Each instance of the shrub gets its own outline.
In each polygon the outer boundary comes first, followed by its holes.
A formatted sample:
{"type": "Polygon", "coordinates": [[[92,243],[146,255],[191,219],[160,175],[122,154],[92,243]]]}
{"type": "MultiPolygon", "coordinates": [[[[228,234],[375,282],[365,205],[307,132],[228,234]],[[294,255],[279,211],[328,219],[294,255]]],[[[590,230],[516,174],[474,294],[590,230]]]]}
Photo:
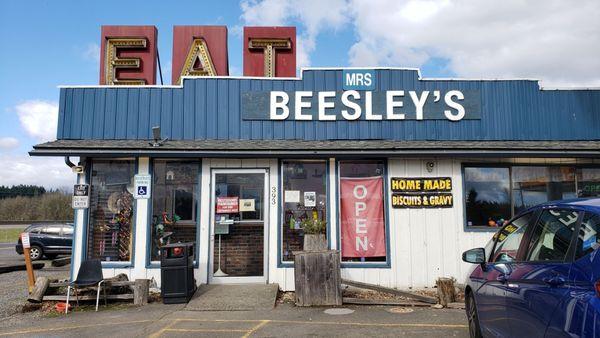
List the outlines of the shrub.
{"type": "Polygon", "coordinates": [[[72,220],[74,215],[71,206],[71,196],[61,192],[50,192],[39,196],[27,197],[20,196],[16,197],[0,199],[0,220],[7,221],[31,221],[54,220],[72,220]]]}

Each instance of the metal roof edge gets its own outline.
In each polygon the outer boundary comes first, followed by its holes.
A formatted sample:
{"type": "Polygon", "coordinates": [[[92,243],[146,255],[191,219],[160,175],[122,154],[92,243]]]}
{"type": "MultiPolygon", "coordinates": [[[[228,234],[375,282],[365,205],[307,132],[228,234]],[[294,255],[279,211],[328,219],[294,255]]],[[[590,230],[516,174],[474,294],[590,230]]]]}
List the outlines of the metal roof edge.
{"type": "Polygon", "coordinates": [[[596,157],[600,156],[600,150],[490,150],[486,149],[480,150],[430,150],[426,149],[406,150],[341,150],[337,149],[329,150],[236,150],[232,151],[216,150],[170,150],[126,149],[122,150],[108,149],[104,150],[92,149],[35,149],[29,152],[29,156],[110,156],[117,155],[156,156],[160,157],[171,156],[187,157],[196,156],[224,157],[247,156],[260,156],[264,157],[287,156],[333,155],[338,156],[367,155],[384,157],[392,155],[399,155],[415,157],[432,156],[451,157],[596,157]]]}
{"type": "Polygon", "coordinates": [[[443,77],[423,77],[420,68],[408,67],[387,67],[378,66],[374,67],[302,67],[300,70],[300,76],[294,77],[269,77],[247,76],[185,76],[181,77],[181,84],[177,85],[139,85],[135,86],[123,85],[59,85],[56,87],[60,89],[67,88],[183,88],[184,81],[190,79],[219,79],[248,80],[294,81],[301,81],[305,71],[324,70],[389,70],[412,71],[416,71],[418,76],[418,80],[423,81],[481,81],[485,82],[504,81],[527,81],[536,82],[540,90],[600,90],[600,87],[587,87],[583,86],[579,87],[545,87],[540,84],[541,80],[532,78],[479,78],[443,77]]]}

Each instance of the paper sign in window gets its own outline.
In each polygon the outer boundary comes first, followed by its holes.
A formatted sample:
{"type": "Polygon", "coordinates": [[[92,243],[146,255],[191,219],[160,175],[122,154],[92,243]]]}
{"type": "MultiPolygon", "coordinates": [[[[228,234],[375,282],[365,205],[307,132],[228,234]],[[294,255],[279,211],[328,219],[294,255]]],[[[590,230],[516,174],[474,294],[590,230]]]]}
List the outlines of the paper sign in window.
{"type": "Polygon", "coordinates": [[[239,211],[242,212],[248,212],[255,211],[255,199],[240,199],[239,202],[239,211]]]}

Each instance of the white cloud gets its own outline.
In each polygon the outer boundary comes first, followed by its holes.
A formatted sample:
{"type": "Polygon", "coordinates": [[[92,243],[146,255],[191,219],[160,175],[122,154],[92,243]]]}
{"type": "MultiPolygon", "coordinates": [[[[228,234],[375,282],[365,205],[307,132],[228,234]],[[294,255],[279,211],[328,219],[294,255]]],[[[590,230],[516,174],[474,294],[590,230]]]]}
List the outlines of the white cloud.
{"type": "Polygon", "coordinates": [[[99,44],[95,43],[88,43],[82,52],[82,55],[84,59],[93,61],[98,62],[100,61],[100,52],[101,50],[99,44]]]}
{"type": "Polygon", "coordinates": [[[3,163],[0,167],[0,185],[6,185],[8,186],[22,184],[27,184],[40,185],[49,188],[67,188],[70,190],[75,181],[76,176],[64,162],[63,158],[49,157],[32,157],[25,154],[21,155],[0,155],[0,163],[3,163]]]}
{"type": "Polygon", "coordinates": [[[547,85],[600,85],[600,44],[596,43],[600,38],[600,2],[593,0],[585,0],[574,3],[557,0],[524,2],[519,0],[507,0],[498,2],[462,1],[399,1],[387,0],[368,2],[353,0],[351,4],[355,21],[355,29],[359,38],[349,53],[350,63],[356,65],[368,63],[372,65],[421,66],[432,58],[441,58],[449,60],[449,69],[462,77],[505,78],[539,78],[547,85]]]}
{"type": "Polygon", "coordinates": [[[3,150],[11,150],[17,148],[19,145],[19,140],[15,138],[11,137],[0,137],[0,149],[3,150]]]}
{"type": "Polygon", "coordinates": [[[509,0],[501,1],[431,0],[382,0],[374,1],[352,0],[338,0],[331,2],[312,0],[307,1],[287,0],[242,0],[242,20],[247,24],[258,25],[288,25],[298,22],[301,28],[298,45],[298,66],[311,65],[310,56],[317,48],[317,37],[324,29],[354,29],[357,41],[348,49],[349,64],[353,66],[391,66],[420,67],[434,59],[448,60],[447,69],[461,77],[486,78],[533,78],[542,80],[542,84],[548,86],[600,86],[600,2],[596,0],[582,0],[575,2],[558,0],[536,1],[509,0]]]}
{"type": "Polygon", "coordinates": [[[58,119],[58,105],[56,102],[52,102],[39,100],[29,100],[19,104],[14,108],[19,118],[22,127],[26,132],[29,135],[35,138],[39,141],[48,141],[56,138],[58,119]]]}
{"type": "Polygon", "coordinates": [[[347,21],[347,14],[348,10],[347,3],[343,0],[334,0],[326,2],[326,8],[324,8],[324,2],[319,0],[242,0],[240,4],[242,11],[241,19],[246,25],[269,26],[280,26],[292,24],[295,21],[300,22],[303,29],[297,39],[297,68],[308,67],[311,63],[310,56],[314,51],[316,47],[316,40],[319,33],[325,29],[337,29],[342,27],[347,21]]]}

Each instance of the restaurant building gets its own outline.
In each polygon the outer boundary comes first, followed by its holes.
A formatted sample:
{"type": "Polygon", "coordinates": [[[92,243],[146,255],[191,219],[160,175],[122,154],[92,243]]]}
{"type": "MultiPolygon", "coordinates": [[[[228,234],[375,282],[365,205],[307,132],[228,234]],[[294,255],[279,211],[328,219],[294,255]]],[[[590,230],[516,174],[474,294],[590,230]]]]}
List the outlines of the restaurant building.
{"type": "Polygon", "coordinates": [[[284,290],[294,290],[293,256],[302,246],[307,219],[324,222],[328,248],[341,251],[342,278],[399,288],[433,287],[438,277],[454,277],[462,283],[470,266],[460,261],[463,250],[485,246],[498,227],[522,210],[545,201],[600,194],[600,89],[543,89],[535,79],[436,79],[422,77],[418,69],[381,67],[304,69],[295,77],[295,28],[247,27],[244,32],[244,77],[227,76],[226,27],[178,26],[174,28],[174,43],[187,31],[186,49],[174,46],[173,85],[155,85],[156,60],[151,57],[156,45],[156,28],[124,26],[104,26],[102,40],[101,86],[61,86],[57,140],[34,146],[31,156],[79,157],[77,181],[87,199],[76,209],[73,248],[73,274],[83,259],[102,259],[105,277],[125,272],[130,278],[154,278],[160,286],[160,247],[167,243],[194,242],[196,283],[276,283],[284,290]],[[118,50],[139,35],[142,42],[128,50],[118,50]],[[134,59],[132,52],[141,53],[136,64],[123,61],[134,59]],[[211,41],[217,35],[224,43],[211,41]]]}

